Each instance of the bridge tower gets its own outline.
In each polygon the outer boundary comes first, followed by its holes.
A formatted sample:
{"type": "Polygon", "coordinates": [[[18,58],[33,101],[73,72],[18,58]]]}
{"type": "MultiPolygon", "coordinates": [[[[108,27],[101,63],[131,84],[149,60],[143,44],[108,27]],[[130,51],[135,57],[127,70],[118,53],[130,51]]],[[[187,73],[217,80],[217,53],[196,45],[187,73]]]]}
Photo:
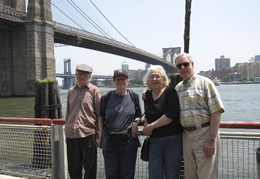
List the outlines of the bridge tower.
{"type": "Polygon", "coordinates": [[[172,47],[168,48],[163,48],[163,59],[166,61],[169,56],[171,61],[170,62],[174,64],[175,63],[174,60],[175,55],[179,55],[177,54],[181,53],[181,47],[172,47]]]}
{"type": "Polygon", "coordinates": [[[71,70],[71,60],[70,58],[68,59],[64,59],[64,71],[65,77],[63,77],[64,81],[63,79],[63,88],[65,88],[65,89],[70,87],[71,86],[75,85],[75,78],[72,78],[71,73],[72,75],[71,70]],[[65,76],[68,75],[67,77],[65,76]]]}
{"type": "MultiPolygon", "coordinates": [[[[181,47],[172,47],[168,48],[163,48],[163,58],[166,62],[168,57],[169,58],[170,56],[170,61],[173,65],[175,63],[174,60],[175,55],[179,54],[181,51],[181,47]]],[[[176,68],[174,69],[168,67],[164,67],[167,73],[177,73],[177,69],[176,68]]]]}
{"type": "MultiPolygon", "coordinates": [[[[28,0],[27,15],[24,20],[24,23],[17,23],[16,25],[8,24],[0,27],[0,59],[1,63],[0,72],[0,97],[7,96],[30,96],[34,95],[34,81],[48,77],[55,80],[55,70],[54,47],[54,25],[52,19],[51,4],[51,0],[28,0]]],[[[26,13],[26,5],[25,0],[0,0],[0,5],[9,6],[15,10],[26,13]]]]}
{"type": "Polygon", "coordinates": [[[27,80],[32,82],[36,80],[42,79],[47,77],[55,80],[55,76],[56,72],[54,54],[54,24],[52,20],[51,4],[51,0],[29,0],[28,5],[28,15],[25,24],[26,30],[27,52],[26,56],[29,63],[31,64],[32,69],[31,71],[28,67],[27,76],[32,76],[27,80]]]}

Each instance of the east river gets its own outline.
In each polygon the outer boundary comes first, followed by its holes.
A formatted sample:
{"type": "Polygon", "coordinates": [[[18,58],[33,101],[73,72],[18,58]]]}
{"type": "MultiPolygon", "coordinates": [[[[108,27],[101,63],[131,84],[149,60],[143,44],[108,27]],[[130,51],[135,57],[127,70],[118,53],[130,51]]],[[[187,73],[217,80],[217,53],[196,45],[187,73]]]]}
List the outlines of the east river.
{"type": "MultiPolygon", "coordinates": [[[[226,121],[247,122],[249,121],[254,122],[260,122],[260,112],[259,108],[260,104],[260,84],[240,84],[238,85],[225,85],[217,86],[217,88],[223,101],[226,112],[221,116],[221,121],[226,121]]],[[[0,117],[34,117],[34,97],[28,97],[26,98],[0,98],[0,117]]],[[[62,106],[63,117],[65,116],[66,108],[67,90],[60,90],[60,95],[62,106]]],[[[139,93],[141,98],[141,93],[147,88],[143,87],[139,87],[137,88],[131,88],[139,93]]],[[[101,94],[114,88],[104,88],[100,88],[101,94]]],[[[140,100],[142,104],[142,108],[144,103],[140,100]]]]}

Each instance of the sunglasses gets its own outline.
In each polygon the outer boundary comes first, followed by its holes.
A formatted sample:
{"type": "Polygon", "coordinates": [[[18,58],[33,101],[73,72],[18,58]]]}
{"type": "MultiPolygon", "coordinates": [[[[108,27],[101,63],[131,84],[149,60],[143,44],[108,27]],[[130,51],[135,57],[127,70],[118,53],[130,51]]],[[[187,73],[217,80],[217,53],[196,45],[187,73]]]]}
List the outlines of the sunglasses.
{"type": "Polygon", "coordinates": [[[184,67],[189,67],[190,63],[188,62],[184,62],[186,63],[183,63],[176,65],[177,69],[179,69],[183,66],[184,67]]]}

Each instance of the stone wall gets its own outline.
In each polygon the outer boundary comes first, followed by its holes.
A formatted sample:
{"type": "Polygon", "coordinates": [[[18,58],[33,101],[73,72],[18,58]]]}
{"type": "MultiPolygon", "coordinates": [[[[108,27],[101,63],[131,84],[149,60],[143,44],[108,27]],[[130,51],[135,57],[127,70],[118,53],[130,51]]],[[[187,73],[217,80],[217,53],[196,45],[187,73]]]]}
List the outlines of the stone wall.
{"type": "MultiPolygon", "coordinates": [[[[34,81],[43,79],[47,77],[55,80],[56,75],[54,53],[54,26],[52,21],[51,2],[50,0],[46,0],[42,1],[38,0],[29,0],[28,9],[28,15],[25,19],[23,25],[17,26],[11,25],[14,23],[6,23],[0,27],[0,64],[1,62],[0,71],[0,97],[17,96],[30,96],[34,95],[34,81]]],[[[17,10],[25,12],[25,0],[0,0],[0,4],[11,7],[17,10]]]]}

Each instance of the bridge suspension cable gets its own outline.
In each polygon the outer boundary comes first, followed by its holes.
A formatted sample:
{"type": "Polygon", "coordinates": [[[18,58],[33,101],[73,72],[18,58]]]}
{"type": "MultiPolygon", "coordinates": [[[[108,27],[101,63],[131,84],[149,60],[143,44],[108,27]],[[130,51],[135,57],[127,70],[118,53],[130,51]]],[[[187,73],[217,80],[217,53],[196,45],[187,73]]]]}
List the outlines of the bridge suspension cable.
{"type": "Polygon", "coordinates": [[[121,32],[109,21],[106,17],[99,9],[92,1],[92,0],[89,1],[93,4],[93,5],[100,13],[109,23],[124,39],[133,46],[135,47],[127,38],[123,36],[121,32]]]}
{"type": "Polygon", "coordinates": [[[65,13],[53,3],[51,2],[52,5],[64,15],[77,25],[79,27],[83,30],[86,30],[76,22],[65,13]]]}
{"type": "Polygon", "coordinates": [[[81,14],[83,18],[87,20],[90,24],[102,34],[106,37],[109,36],[112,40],[113,38],[105,31],[86,14],[73,0],[67,0],[67,1],[77,12],[81,14]]]}
{"type": "MultiPolygon", "coordinates": [[[[69,6],[73,8],[80,16],[84,18],[84,20],[87,20],[90,25],[94,27],[97,31],[105,37],[109,37],[110,39],[115,40],[111,35],[110,35],[103,29],[91,18],[86,14],[82,8],[75,3],[74,0],[67,0],[69,6]]],[[[132,46],[135,47],[135,45],[134,45],[120,32],[109,20],[93,2],[90,0],[91,3],[95,8],[101,15],[112,27],[116,32],[132,46]]],[[[73,20],[71,17],[71,15],[68,15],[58,7],[52,2],[50,3],[60,12],[64,15],[72,22],[81,29],[83,30],[87,30],[85,28],[75,21],[78,21],[78,18],[77,20],[73,20]]]]}

